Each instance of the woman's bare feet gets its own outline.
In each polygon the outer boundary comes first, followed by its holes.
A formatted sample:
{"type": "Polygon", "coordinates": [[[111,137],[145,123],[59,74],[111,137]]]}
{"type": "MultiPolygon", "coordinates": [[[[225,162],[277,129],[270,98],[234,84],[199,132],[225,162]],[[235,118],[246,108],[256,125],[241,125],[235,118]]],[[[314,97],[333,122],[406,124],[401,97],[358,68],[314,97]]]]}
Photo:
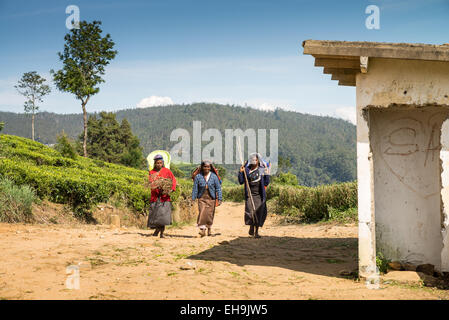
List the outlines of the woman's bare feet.
{"type": "Polygon", "coordinates": [[[206,229],[200,229],[199,233],[201,237],[204,237],[206,235],[205,230],[206,229]]]}
{"type": "Polygon", "coordinates": [[[249,231],[249,235],[253,236],[254,234],[254,227],[255,226],[251,225],[249,231]]]}
{"type": "Polygon", "coordinates": [[[208,228],[207,236],[208,234],[208,236],[212,236],[211,228],[208,228]]]}
{"type": "Polygon", "coordinates": [[[256,226],[255,231],[254,238],[261,238],[261,237],[258,232],[259,228],[259,227],[256,226]]]}
{"type": "Polygon", "coordinates": [[[160,230],[158,230],[160,229],[156,227],[155,232],[154,230],[153,236],[158,236],[160,230]]]}

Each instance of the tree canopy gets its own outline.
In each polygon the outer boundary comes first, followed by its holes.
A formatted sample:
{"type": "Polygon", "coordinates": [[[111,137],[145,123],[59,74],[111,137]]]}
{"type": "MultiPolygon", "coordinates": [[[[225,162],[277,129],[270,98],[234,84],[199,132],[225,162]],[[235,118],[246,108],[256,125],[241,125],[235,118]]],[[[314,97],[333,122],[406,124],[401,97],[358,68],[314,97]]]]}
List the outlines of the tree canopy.
{"type": "Polygon", "coordinates": [[[64,38],[65,41],[63,53],[59,52],[58,55],[63,64],[63,68],[57,71],[51,70],[55,84],[60,91],[67,92],[74,94],[76,98],[81,101],[84,118],[83,154],[87,157],[87,151],[86,147],[87,139],[87,116],[86,105],[91,97],[100,91],[98,85],[105,81],[101,76],[105,74],[105,66],[109,64],[111,60],[115,58],[117,51],[113,50],[114,44],[109,34],[101,36],[102,30],[100,21],[94,21],[90,23],[85,21],[81,21],[78,28],[73,28],[64,38]]]}
{"type": "MultiPolygon", "coordinates": [[[[87,150],[90,157],[113,163],[121,164],[136,168],[145,168],[145,163],[139,139],[132,133],[130,124],[125,118],[121,124],[117,121],[115,113],[101,112],[99,119],[95,116],[90,116],[88,121],[87,150]]],[[[79,140],[82,141],[84,135],[80,135],[79,140]]]]}
{"type": "Polygon", "coordinates": [[[23,74],[17,85],[14,86],[20,94],[24,96],[26,100],[24,104],[24,109],[25,113],[32,113],[32,140],[35,140],[34,119],[34,115],[39,109],[38,102],[43,102],[43,97],[51,92],[50,87],[45,83],[46,79],[42,77],[35,71],[31,71],[23,74]]]}

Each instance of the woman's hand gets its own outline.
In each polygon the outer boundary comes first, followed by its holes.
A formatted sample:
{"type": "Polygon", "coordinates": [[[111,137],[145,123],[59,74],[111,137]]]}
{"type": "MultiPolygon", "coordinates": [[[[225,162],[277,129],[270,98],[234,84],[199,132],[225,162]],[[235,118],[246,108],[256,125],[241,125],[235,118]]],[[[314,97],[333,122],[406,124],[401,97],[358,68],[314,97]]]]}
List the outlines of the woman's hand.
{"type": "Polygon", "coordinates": [[[245,169],[244,166],[241,166],[240,168],[240,172],[244,172],[245,169]]]}

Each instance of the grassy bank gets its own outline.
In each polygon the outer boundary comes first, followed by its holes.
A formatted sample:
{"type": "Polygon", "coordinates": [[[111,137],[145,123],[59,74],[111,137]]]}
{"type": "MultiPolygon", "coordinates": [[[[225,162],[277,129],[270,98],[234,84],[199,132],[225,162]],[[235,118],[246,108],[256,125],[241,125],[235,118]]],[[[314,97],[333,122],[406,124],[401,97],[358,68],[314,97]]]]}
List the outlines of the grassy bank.
{"type": "Polygon", "coordinates": [[[28,186],[19,186],[9,179],[4,178],[0,178],[0,222],[32,222],[32,204],[38,200],[33,189],[28,186]]]}
{"type": "MultiPolygon", "coordinates": [[[[19,186],[29,186],[40,199],[45,199],[57,203],[62,203],[70,205],[74,212],[81,217],[85,217],[96,204],[107,201],[112,198],[119,199],[136,213],[142,213],[148,210],[150,191],[144,187],[144,182],[147,178],[148,172],[119,165],[82,157],[78,157],[74,160],[63,156],[57,151],[40,143],[24,138],[8,135],[0,135],[0,176],[9,179],[19,186]]],[[[171,195],[175,207],[181,202],[190,197],[192,182],[184,179],[178,179],[178,189],[171,195]]]]}
{"type": "MultiPolygon", "coordinates": [[[[330,220],[342,222],[349,222],[356,221],[357,217],[357,182],[344,183],[314,187],[293,186],[274,183],[269,185],[266,190],[268,201],[272,203],[275,213],[284,216],[288,222],[315,222],[325,220],[330,220]]],[[[231,187],[223,187],[224,200],[233,201],[240,202],[244,201],[244,191],[243,186],[235,186],[231,187]]]]}

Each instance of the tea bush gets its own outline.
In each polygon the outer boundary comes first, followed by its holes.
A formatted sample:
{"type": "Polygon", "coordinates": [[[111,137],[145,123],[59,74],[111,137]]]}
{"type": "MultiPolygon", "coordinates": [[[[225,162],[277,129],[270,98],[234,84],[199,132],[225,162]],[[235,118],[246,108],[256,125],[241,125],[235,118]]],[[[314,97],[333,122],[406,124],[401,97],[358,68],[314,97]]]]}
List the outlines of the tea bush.
{"type": "MultiPolygon", "coordinates": [[[[101,202],[107,202],[111,197],[116,196],[125,200],[127,206],[131,208],[137,213],[143,213],[149,209],[150,190],[144,187],[144,181],[149,178],[147,171],[77,156],[76,160],[64,157],[58,151],[37,142],[24,138],[4,134],[0,138],[0,175],[7,177],[19,185],[29,185],[40,199],[45,198],[57,203],[66,203],[72,206],[73,210],[80,215],[84,215],[95,205],[101,202]]],[[[191,188],[191,182],[178,179],[178,188],[171,196],[175,207],[178,200],[190,196],[191,188]]]]}
{"type": "MultiPolygon", "coordinates": [[[[267,200],[273,200],[275,213],[291,218],[286,220],[292,221],[315,222],[322,220],[334,220],[340,222],[353,222],[357,220],[357,182],[344,183],[314,187],[294,186],[286,184],[280,184],[275,181],[266,188],[267,200]]],[[[223,187],[223,194],[224,200],[240,202],[244,201],[244,187],[241,185],[230,187],[223,187]]]]}
{"type": "Polygon", "coordinates": [[[349,209],[357,207],[357,186],[356,182],[319,186],[314,188],[306,187],[296,187],[290,186],[280,187],[279,192],[279,196],[276,202],[276,213],[281,214],[287,213],[287,215],[302,215],[305,222],[314,222],[322,220],[327,220],[332,217],[329,216],[329,208],[332,208],[334,215],[336,211],[345,211],[349,209]]]}

